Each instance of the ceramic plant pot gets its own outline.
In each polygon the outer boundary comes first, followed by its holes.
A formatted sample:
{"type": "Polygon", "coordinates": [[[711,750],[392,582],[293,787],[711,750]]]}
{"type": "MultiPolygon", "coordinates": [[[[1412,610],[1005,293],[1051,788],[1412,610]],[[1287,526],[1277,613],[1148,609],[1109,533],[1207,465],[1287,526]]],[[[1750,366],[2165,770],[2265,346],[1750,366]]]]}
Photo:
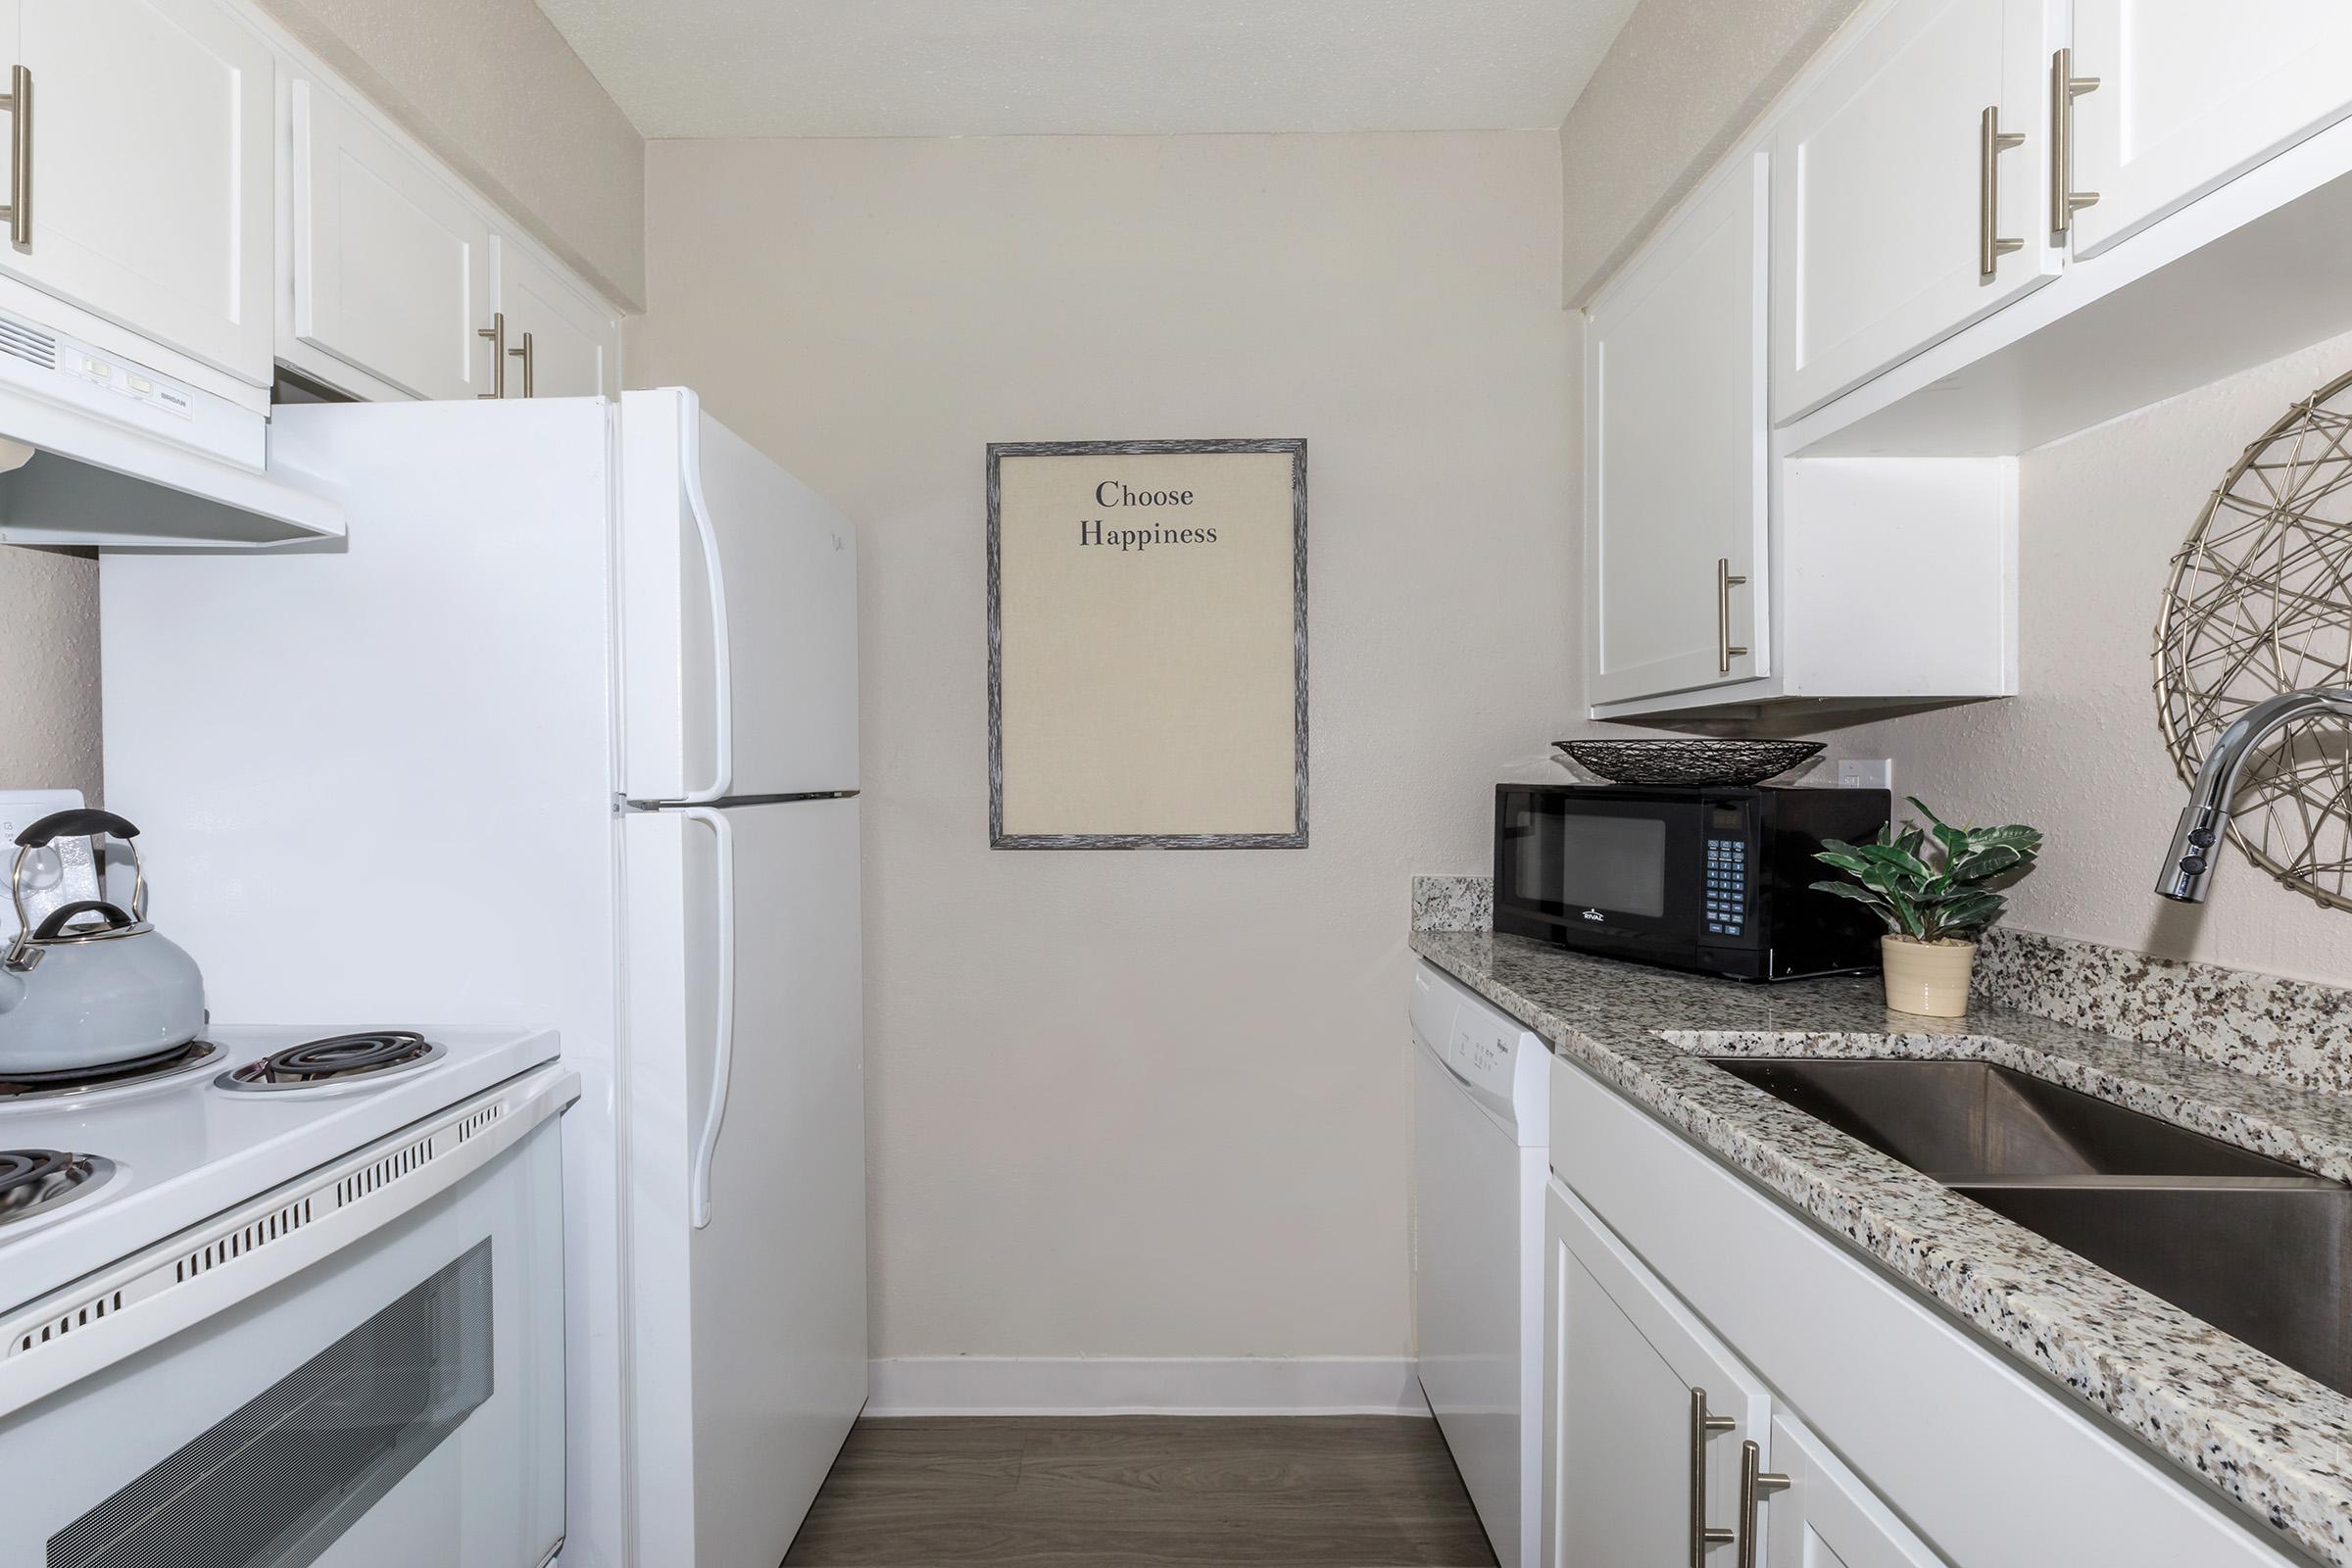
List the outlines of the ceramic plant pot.
{"type": "Polygon", "coordinates": [[[1890,1009],[1933,1017],[1957,1018],[1966,1014],[1977,945],[1969,942],[1921,943],[1888,936],[1881,938],[1885,991],[1890,1009]]]}

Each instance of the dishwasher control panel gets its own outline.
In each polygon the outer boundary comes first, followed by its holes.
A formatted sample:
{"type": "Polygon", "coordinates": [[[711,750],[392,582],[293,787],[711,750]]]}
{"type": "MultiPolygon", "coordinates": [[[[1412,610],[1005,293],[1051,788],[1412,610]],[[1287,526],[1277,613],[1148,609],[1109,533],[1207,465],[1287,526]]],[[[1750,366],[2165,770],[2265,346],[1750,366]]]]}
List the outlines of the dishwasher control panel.
{"type": "Polygon", "coordinates": [[[1548,1049],[1529,1029],[1423,959],[1413,970],[1410,1010],[1418,1044],[1440,1062],[1487,1111],[1506,1124],[1521,1144],[1543,1145],[1548,1120],[1548,1049]]]}
{"type": "Polygon", "coordinates": [[[1446,1054],[1450,1066],[1466,1081],[1479,1088],[1507,1097],[1511,1090],[1518,1039],[1526,1031],[1514,1021],[1481,1004],[1466,1004],[1459,1008],[1446,1054]]]}

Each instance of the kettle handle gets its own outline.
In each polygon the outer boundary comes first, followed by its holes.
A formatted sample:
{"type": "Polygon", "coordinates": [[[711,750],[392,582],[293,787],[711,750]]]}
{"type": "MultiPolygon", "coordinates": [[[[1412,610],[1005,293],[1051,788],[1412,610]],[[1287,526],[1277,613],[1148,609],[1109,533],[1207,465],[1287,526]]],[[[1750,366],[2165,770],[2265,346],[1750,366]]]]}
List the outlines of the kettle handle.
{"type": "Polygon", "coordinates": [[[125,818],[101,808],[69,808],[41,817],[21,831],[14,841],[19,848],[40,848],[60,837],[83,837],[103,834],[124,840],[136,838],[140,830],[125,818]]]}
{"type": "MultiPolygon", "coordinates": [[[[147,899],[143,865],[135,841],[140,829],[123,817],[101,808],[71,808],[40,817],[20,832],[14,842],[18,850],[9,873],[9,896],[17,916],[18,932],[8,949],[7,961],[14,966],[24,961],[29,944],[45,935],[55,935],[56,910],[36,934],[27,918],[24,899],[24,870],[32,851],[46,846],[59,837],[86,836],[93,839],[93,857],[98,853],[95,840],[98,835],[109,835],[130,844],[134,884],[129,924],[145,918],[147,899]]],[[[75,912],[87,912],[91,906],[87,903],[71,906],[75,912]]],[[[113,905],[97,906],[121,913],[113,905]]]]}
{"type": "Polygon", "coordinates": [[[136,917],[113,904],[102,900],[83,900],[66,904],[50,911],[32,934],[31,941],[46,942],[59,936],[69,921],[79,915],[93,913],[102,915],[108,929],[121,930],[138,923],[136,917]]]}

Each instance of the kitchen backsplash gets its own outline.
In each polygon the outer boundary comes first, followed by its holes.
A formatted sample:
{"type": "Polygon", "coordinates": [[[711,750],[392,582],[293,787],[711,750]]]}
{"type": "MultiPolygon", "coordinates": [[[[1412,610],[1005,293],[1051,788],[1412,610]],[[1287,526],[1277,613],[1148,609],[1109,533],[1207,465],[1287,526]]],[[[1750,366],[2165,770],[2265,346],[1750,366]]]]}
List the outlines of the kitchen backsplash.
{"type": "Polygon", "coordinates": [[[1420,876],[1413,877],[1411,929],[1418,931],[1475,931],[1493,928],[1493,878],[1489,876],[1420,876]]]}
{"type": "MultiPolygon", "coordinates": [[[[1984,939],[1978,958],[1976,1000],[2123,1039],[2175,1046],[2228,1067],[2310,1089],[2352,1095],[2352,989],[2168,958],[2098,944],[1997,926],[1984,939]]],[[[1427,931],[1483,930],[1492,926],[1492,878],[1462,876],[1417,876],[1412,885],[1412,929],[1427,931]]]]}

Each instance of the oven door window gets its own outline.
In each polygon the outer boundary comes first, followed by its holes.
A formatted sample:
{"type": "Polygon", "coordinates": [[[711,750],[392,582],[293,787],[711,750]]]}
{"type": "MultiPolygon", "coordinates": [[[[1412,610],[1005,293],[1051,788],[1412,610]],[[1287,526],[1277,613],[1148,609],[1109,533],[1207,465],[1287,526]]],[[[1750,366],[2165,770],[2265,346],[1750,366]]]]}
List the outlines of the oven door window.
{"type": "Polygon", "coordinates": [[[298,1568],[310,1564],[493,1394],[491,1241],[487,1238],[49,1538],[46,1568],[107,1568],[111,1565],[203,1564],[210,1568],[298,1568]]]}
{"type": "MultiPolygon", "coordinates": [[[[564,1366],[562,1126],[542,1121],[477,1170],[401,1213],[385,1205],[364,1230],[281,1276],[270,1252],[306,1232],[286,1230],[222,1258],[204,1251],[187,1281],[224,1293],[241,1268],[253,1288],[176,1329],[136,1302],[90,1326],[83,1353],[101,1363],[43,1397],[0,1411],[0,1566],[20,1568],[511,1568],[546,1562],[564,1530],[564,1366]]],[[[192,1233],[146,1253],[168,1273],[192,1233]]]]}

